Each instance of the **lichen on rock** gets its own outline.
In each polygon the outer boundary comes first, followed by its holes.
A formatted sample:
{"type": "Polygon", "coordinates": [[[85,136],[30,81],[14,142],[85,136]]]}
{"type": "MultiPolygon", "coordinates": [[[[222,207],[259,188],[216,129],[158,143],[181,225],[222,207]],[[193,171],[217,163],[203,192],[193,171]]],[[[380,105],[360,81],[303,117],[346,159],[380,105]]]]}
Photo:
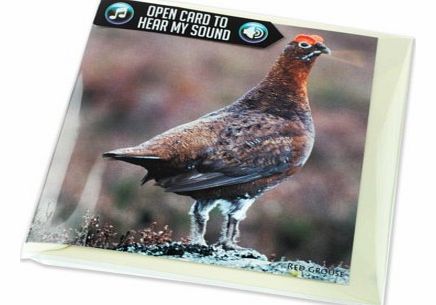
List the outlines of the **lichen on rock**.
{"type": "Polygon", "coordinates": [[[349,270],[341,266],[333,267],[322,266],[316,263],[299,260],[293,261],[283,259],[279,261],[269,261],[266,256],[253,249],[226,250],[219,246],[213,246],[193,245],[180,242],[169,242],[161,244],[147,245],[136,243],[120,246],[115,250],[159,257],[164,257],[172,259],[178,259],[191,262],[223,266],[235,268],[269,273],[301,278],[319,280],[342,284],[347,284],[349,280],[349,270]]]}

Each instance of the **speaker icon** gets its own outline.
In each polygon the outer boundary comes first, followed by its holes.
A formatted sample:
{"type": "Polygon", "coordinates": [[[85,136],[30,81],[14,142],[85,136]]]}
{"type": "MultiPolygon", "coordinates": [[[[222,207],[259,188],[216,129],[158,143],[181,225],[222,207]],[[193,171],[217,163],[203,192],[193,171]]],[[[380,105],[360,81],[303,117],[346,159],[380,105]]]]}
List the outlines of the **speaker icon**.
{"type": "Polygon", "coordinates": [[[264,41],[268,36],[268,30],[263,24],[256,22],[247,22],[240,27],[239,31],[239,35],[242,40],[249,43],[259,43],[264,41]]]}

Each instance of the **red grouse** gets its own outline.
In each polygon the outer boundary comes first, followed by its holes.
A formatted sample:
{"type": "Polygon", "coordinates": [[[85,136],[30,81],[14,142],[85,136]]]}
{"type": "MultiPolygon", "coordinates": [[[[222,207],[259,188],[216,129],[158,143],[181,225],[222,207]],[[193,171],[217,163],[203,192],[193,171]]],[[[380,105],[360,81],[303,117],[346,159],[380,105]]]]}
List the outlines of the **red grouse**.
{"type": "Polygon", "coordinates": [[[307,82],[310,71],[317,57],[323,53],[330,54],[321,36],[299,34],[285,48],[263,80],[233,103],[221,109],[203,116],[196,120],[169,130],[135,147],[118,149],[102,154],[105,157],[123,161],[144,167],[148,171],[142,182],[153,180],[168,192],[189,196],[196,200],[191,209],[192,221],[191,243],[206,245],[204,237],[210,211],[218,204],[226,219],[223,227],[223,231],[218,244],[227,249],[240,248],[236,244],[239,233],[238,225],[255,199],[298,171],[306,162],[311,152],[314,142],[314,127],[307,92],[307,82]]]}

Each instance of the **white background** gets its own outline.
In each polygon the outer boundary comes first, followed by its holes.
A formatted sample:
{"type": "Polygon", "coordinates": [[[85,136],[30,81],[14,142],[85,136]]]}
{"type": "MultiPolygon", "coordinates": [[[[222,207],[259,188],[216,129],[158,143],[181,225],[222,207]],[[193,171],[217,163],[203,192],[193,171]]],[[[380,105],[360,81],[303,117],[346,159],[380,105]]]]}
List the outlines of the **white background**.
{"type": "MultiPolygon", "coordinates": [[[[315,304],[307,301],[247,292],[133,277],[46,267],[29,262],[20,262],[20,248],[28,228],[60,127],[98,2],[97,0],[39,0],[1,1],[0,12],[0,116],[0,205],[0,243],[1,247],[0,264],[0,304],[32,303],[59,304],[86,304],[90,303],[109,304],[220,304],[224,302],[251,304],[315,304]]],[[[402,161],[400,185],[394,230],[387,304],[434,304],[435,274],[435,221],[436,201],[433,195],[436,188],[436,152],[435,148],[436,116],[436,67],[435,63],[436,47],[435,23],[430,1],[380,1],[372,0],[358,1],[321,0],[299,1],[269,0],[265,1],[205,0],[189,0],[194,3],[362,28],[378,31],[414,36],[417,41],[402,161]]]]}

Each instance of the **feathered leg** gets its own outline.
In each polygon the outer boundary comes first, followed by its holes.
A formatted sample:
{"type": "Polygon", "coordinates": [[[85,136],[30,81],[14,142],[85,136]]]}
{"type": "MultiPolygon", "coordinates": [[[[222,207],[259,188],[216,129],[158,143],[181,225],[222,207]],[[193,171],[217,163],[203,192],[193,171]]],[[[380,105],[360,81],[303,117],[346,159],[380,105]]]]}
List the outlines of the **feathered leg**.
{"type": "Polygon", "coordinates": [[[209,218],[209,214],[211,210],[215,207],[217,202],[213,200],[208,201],[197,201],[193,204],[189,213],[191,216],[191,244],[207,245],[206,241],[205,241],[204,237],[206,230],[206,225],[209,218]]]}
{"type": "Polygon", "coordinates": [[[226,249],[240,249],[241,247],[237,245],[239,234],[239,224],[241,220],[245,219],[248,208],[254,203],[255,199],[241,199],[236,201],[231,202],[225,201],[220,201],[220,208],[225,218],[225,222],[224,222],[221,236],[219,240],[218,245],[222,246],[226,249]]]}

